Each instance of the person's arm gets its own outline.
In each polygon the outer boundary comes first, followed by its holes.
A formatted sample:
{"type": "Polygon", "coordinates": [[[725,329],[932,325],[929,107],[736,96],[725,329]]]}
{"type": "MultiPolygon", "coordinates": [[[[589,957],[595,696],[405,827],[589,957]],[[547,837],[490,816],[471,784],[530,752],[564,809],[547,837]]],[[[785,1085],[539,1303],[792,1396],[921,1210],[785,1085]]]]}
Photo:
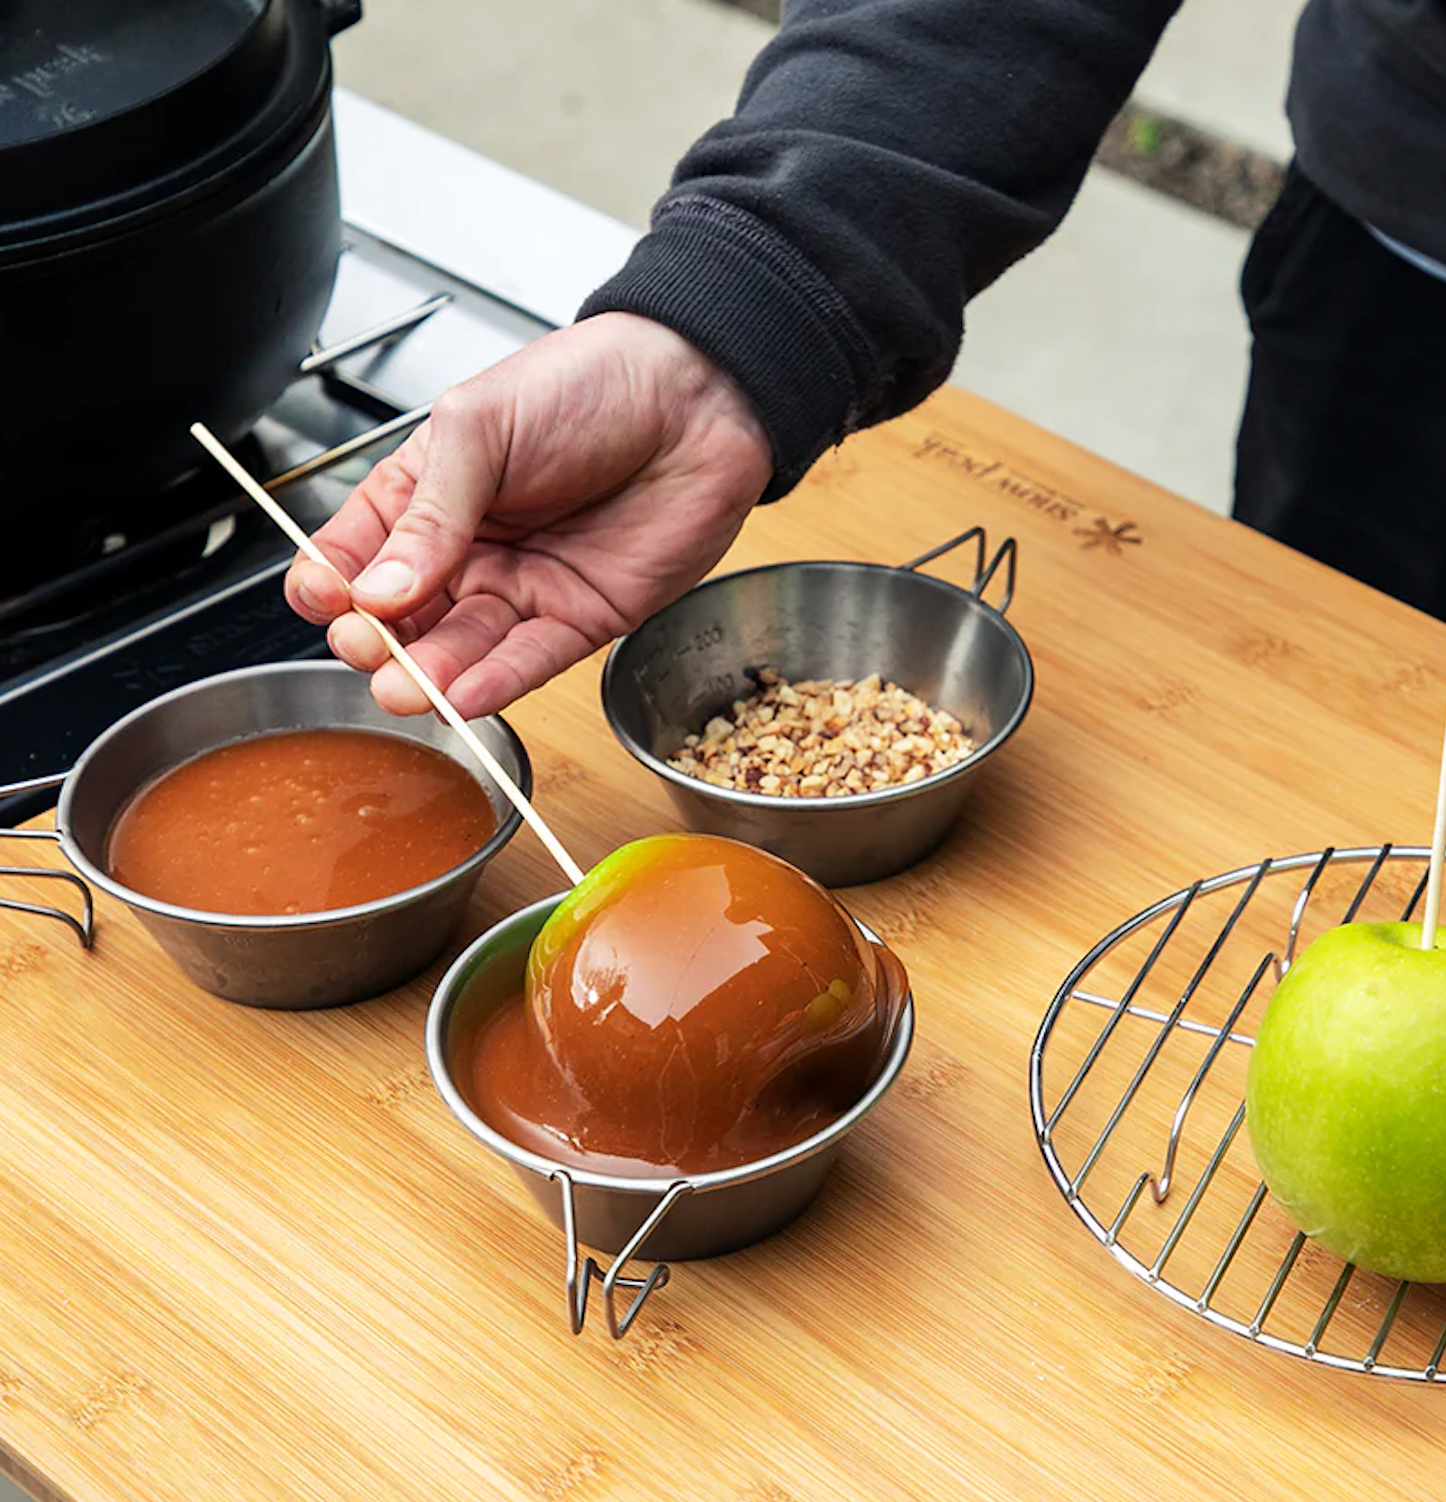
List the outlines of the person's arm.
{"type": "MultiPolygon", "coordinates": [[[[791,0],[781,32],[751,70],[737,114],[693,148],[629,264],[585,305],[582,318],[448,392],[402,449],[379,463],[317,537],[349,579],[356,602],[392,622],[459,709],[471,716],[495,712],[680,596],[718,560],[759,497],[783,494],[822,451],[854,429],[905,410],[946,378],[960,338],[963,302],[1046,236],[1067,210],[1099,138],[1174,10],[1176,0],[791,0]]],[[[309,620],[330,623],[333,651],[374,675],[374,696],[398,714],[429,708],[328,571],[299,558],[288,576],[287,598],[309,620]]]]}
{"type": "Polygon", "coordinates": [[[1180,0],[788,0],[781,30],[749,71],[736,114],[703,137],[683,159],[646,235],[623,270],[585,302],[580,317],[616,310],[642,314],[679,332],[737,379],[757,410],[772,442],[776,467],[769,496],[789,490],[819,454],[852,431],[908,409],[946,379],[959,347],[965,302],[1048,236],[1073,200],[1099,140],[1148,59],[1180,0]]]}

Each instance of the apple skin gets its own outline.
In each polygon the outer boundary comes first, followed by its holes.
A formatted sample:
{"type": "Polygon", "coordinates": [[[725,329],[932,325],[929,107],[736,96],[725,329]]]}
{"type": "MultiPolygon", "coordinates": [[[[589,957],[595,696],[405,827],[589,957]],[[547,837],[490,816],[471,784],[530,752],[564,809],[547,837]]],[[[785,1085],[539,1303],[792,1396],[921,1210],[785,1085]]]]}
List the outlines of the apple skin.
{"type": "Polygon", "coordinates": [[[1247,1079],[1247,1120],[1252,1146],[1266,1185],[1299,1227],[1338,1255],[1360,1267],[1412,1282],[1446,1282],[1446,949],[1422,950],[1419,923],[1354,923],[1327,931],[1293,964],[1271,998],[1253,1049],[1247,1079]]]}
{"type": "Polygon", "coordinates": [[[592,867],[559,903],[536,936],[529,957],[529,974],[542,975],[550,969],[577,933],[591,918],[652,865],[692,837],[685,833],[666,833],[641,838],[619,847],[592,867]]]}

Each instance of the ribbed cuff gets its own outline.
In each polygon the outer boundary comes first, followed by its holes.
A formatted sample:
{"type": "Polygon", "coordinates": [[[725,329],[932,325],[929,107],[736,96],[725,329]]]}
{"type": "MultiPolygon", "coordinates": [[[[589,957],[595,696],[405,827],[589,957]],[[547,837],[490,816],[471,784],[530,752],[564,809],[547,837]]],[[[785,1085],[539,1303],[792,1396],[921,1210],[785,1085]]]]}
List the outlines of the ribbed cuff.
{"type": "Polygon", "coordinates": [[[790,243],[755,216],[731,204],[700,194],[666,200],[622,270],[587,299],[578,319],[616,310],[651,318],[681,334],[732,376],[752,402],[772,442],[776,473],[762,500],[773,500],[790,491],[819,456],[857,427],[862,394],[878,362],[867,334],[834,286],[790,243]]]}

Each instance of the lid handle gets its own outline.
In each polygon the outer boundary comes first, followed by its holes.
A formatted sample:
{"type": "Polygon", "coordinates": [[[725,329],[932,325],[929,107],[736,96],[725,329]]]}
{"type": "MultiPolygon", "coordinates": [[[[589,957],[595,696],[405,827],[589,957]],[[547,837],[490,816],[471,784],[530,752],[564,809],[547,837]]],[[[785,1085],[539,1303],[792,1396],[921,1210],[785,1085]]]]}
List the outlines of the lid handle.
{"type": "Polygon", "coordinates": [[[328,37],[332,37],[355,24],[361,19],[363,14],[361,0],[314,0],[320,13],[324,30],[328,37]]]}

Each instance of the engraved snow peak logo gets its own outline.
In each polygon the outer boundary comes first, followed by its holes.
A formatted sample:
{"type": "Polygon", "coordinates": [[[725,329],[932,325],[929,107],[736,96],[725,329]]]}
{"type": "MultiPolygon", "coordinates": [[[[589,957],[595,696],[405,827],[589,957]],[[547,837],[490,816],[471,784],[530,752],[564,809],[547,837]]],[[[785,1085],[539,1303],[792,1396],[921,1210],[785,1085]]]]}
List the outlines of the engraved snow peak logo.
{"type": "Polygon", "coordinates": [[[914,456],[945,464],[1047,519],[1069,525],[1082,550],[1101,550],[1114,557],[1126,557],[1129,549],[1145,542],[1136,523],[1129,520],[1115,523],[1083,503],[1024,474],[991,455],[957,439],[929,433],[914,451],[914,456]]]}
{"type": "Polygon", "coordinates": [[[1124,556],[1125,546],[1140,545],[1144,542],[1134,521],[1125,521],[1113,526],[1104,516],[1095,518],[1091,526],[1074,528],[1074,534],[1084,539],[1080,545],[1083,550],[1099,548],[1112,556],[1124,556]]]}

